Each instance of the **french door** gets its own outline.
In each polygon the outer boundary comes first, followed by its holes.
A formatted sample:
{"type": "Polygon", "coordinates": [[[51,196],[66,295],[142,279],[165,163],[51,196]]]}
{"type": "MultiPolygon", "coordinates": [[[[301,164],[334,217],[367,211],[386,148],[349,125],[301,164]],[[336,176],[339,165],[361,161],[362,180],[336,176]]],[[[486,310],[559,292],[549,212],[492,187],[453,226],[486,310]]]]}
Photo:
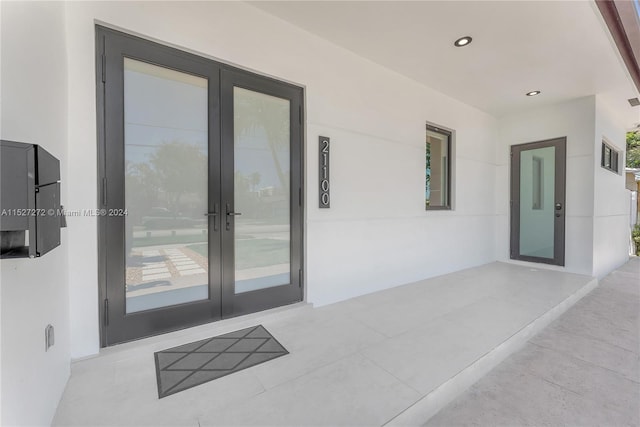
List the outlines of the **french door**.
{"type": "Polygon", "coordinates": [[[99,247],[102,332],[101,341],[104,346],[300,301],[302,297],[302,88],[230,67],[214,61],[108,29],[97,27],[97,70],[99,141],[100,205],[104,213],[99,220],[99,247]]]}
{"type": "Polygon", "coordinates": [[[511,146],[511,231],[510,254],[511,259],[515,259],[563,266],[565,259],[565,227],[566,137],[511,146]]]}

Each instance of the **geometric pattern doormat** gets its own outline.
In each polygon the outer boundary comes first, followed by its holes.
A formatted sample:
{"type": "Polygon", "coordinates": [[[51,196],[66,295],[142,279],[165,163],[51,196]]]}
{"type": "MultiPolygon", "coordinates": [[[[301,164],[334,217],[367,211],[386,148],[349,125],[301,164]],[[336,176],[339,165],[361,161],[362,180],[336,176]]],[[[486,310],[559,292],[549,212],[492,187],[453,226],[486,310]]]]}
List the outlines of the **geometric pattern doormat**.
{"type": "Polygon", "coordinates": [[[289,353],[262,325],[248,328],[203,340],[198,341],[154,353],[157,377],[158,395],[161,398],[232,373],[279,357],[289,353]]]}

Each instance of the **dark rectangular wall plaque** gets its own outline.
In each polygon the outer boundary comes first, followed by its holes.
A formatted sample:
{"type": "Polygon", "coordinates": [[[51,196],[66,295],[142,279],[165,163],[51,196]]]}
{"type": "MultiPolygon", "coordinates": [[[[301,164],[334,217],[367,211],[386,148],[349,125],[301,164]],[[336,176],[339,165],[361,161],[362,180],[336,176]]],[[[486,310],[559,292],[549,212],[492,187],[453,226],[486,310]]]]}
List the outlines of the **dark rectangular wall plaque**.
{"type": "Polygon", "coordinates": [[[319,208],[330,208],[330,137],[319,136],[319,208]]]}

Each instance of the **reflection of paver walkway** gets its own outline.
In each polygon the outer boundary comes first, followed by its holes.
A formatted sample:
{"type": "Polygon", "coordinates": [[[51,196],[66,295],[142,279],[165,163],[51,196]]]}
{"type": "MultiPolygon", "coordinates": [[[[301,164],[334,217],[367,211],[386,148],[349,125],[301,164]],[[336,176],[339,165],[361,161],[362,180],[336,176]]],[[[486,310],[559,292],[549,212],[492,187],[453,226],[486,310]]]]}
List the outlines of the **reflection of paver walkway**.
{"type": "Polygon", "coordinates": [[[143,282],[167,278],[171,277],[171,275],[165,262],[166,261],[161,261],[148,263],[144,263],[144,258],[156,258],[162,256],[160,251],[143,251],[142,254],[143,258],[142,277],[143,282]]]}
{"type": "Polygon", "coordinates": [[[176,276],[182,276],[205,273],[206,271],[198,264],[191,258],[186,255],[181,249],[176,248],[174,249],[166,249],[164,250],[170,262],[175,266],[176,271],[176,276]]]}
{"type": "Polygon", "coordinates": [[[156,280],[169,279],[173,277],[178,277],[206,273],[206,270],[180,248],[169,248],[171,249],[145,250],[140,253],[142,257],[141,277],[142,282],[147,282],[156,280]],[[144,260],[155,260],[150,262],[144,260]]]}

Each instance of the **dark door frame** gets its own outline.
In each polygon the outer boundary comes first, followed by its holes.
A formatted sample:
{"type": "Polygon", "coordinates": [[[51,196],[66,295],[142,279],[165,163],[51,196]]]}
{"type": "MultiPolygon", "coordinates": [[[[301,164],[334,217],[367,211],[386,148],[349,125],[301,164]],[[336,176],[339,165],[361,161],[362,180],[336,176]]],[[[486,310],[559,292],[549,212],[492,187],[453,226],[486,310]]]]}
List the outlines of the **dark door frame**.
{"type": "Polygon", "coordinates": [[[124,256],[125,234],[124,216],[98,216],[98,266],[100,337],[101,347],[177,330],[225,318],[296,302],[303,299],[302,273],[303,259],[303,188],[304,164],[302,112],[305,95],[302,88],[131,35],[96,25],[96,82],[98,162],[98,206],[107,212],[125,208],[124,195],[124,179],[123,90],[123,56],[169,68],[208,79],[209,120],[208,129],[208,178],[210,183],[220,183],[228,156],[222,150],[222,137],[229,138],[229,130],[220,126],[223,120],[233,119],[233,111],[221,109],[223,97],[221,90],[229,90],[222,83],[227,80],[257,91],[264,91],[282,97],[282,92],[295,98],[291,110],[291,230],[291,283],[286,286],[250,292],[231,298],[233,283],[221,269],[228,268],[229,258],[223,254],[223,244],[234,237],[232,233],[223,234],[222,196],[223,186],[210,184],[208,206],[209,212],[219,211],[218,217],[209,216],[209,299],[134,313],[126,314],[125,271],[126,265],[124,256]],[[227,281],[223,289],[223,275],[227,281]]]}
{"type": "Polygon", "coordinates": [[[565,223],[566,201],[566,137],[556,138],[511,146],[510,191],[510,259],[565,266],[565,223]],[[547,258],[524,255],[520,255],[520,154],[524,151],[555,146],[555,166],[554,233],[554,258],[547,258]]]}

